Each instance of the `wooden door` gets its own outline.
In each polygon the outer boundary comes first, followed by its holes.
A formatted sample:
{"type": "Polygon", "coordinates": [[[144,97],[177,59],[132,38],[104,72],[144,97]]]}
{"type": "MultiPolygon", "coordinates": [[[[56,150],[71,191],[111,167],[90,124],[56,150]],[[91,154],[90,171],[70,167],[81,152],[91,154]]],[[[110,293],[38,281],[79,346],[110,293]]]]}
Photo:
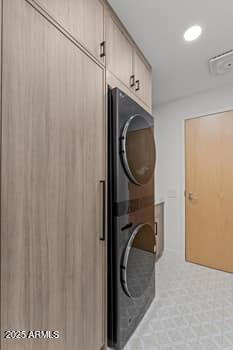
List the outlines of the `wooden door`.
{"type": "Polygon", "coordinates": [[[133,74],[133,47],[131,43],[116,19],[112,14],[108,13],[106,17],[106,37],[107,53],[106,51],[107,69],[112,73],[123,83],[129,88],[131,88],[132,82],[131,78],[133,74]]]}
{"type": "Polygon", "coordinates": [[[76,39],[84,45],[95,57],[101,61],[105,60],[101,55],[101,44],[104,40],[104,6],[102,0],[35,0],[42,8],[62,26],[76,39]]]}
{"type": "Polygon", "coordinates": [[[99,240],[102,233],[102,191],[100,181],[105,177],[104,139],[104,71],[24,0],[3,0],[3,23],[2,139],[1,162],[1,287],[1,350],[99,350],[104,343],[104,244],[99,240]],[[3,339],[6,330],[27,331],[60,331],[60,339],[3,339]]]}
{"type": "Polygon", "coordinates": [[[135,91],[137,95],[146,105],[151,106],[152,104],[152,73],[151,69],[145,61],[137,51],[135,51],[134,61],[135,71],[135,91]]]}
{"type": "Polygon", "coordinates": [[[233,112],[227,112],[225,113],[188,120],[186,122],[186,257],[188,261],[200,264],[229,272],[233,272],[233,217],[232,213],[233,203],[233,164],[232,160],[233,144],[233,112]]]}

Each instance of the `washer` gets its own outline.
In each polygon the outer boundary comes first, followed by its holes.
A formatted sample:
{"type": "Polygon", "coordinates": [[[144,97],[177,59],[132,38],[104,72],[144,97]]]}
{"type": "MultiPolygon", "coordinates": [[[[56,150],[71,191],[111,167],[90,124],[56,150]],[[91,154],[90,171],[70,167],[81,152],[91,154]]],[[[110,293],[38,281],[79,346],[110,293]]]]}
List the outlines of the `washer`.
{"type": "Polygon", "coordinates": [[[134,229],[130,235],[128,240],[124,251],[122,255],[121,274],[122,287],[127,295],[132,298],[138,298],[142,296],[150,285],[152,275],[154,271],[154,264],[155,242],[154,231],[151,225],[146,223],[136,225],[134,229]]]}
{"type": "Polygon", "coordinates": [[[154,139],[154,119],[145,110],[129,97],[118,89],[109,90],[108,118],[109,124],[109,133],[108,182],[109,186],[108,191],[109,196],[108,201],[108,309],[108,343],[110,347],[119,350],[123,349],[143,317],[155,296],[155,261],[156,247],[154,221],[154,172],[156,161],[156,149],[154,139]]]}

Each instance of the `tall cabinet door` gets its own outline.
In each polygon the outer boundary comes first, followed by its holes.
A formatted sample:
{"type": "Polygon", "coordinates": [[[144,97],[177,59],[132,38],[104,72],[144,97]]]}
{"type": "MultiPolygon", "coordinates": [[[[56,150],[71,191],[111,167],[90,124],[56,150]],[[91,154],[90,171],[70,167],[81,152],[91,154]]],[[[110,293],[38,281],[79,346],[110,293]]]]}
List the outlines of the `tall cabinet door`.
{"type": "Polygon", "coordinates": [[[85,45],[89,51],[99,59],[103,61],[103,56],[101,59],[101,53],[100,46],[104,39],[104,6],[102,0],[35,0],[40,6],[48,12],[51,17],[52,17],[72,35],[76,39],[85,45]]]}
{"type": "MultiPolygon", "coordinates": [[[[104,272],[103,268],[104,245],[100,238],[102,234],[102,191],[100,180],[104,179],[105,169],[104,146],[104,71],[24,0],[3,0],[3,15],[2,141],[1,158],[1,314],[1,350],[99,350],[104,342],[104,272]],[[17,333],[17,339],[4,339],[6,330],[26,331],[17,333]],[[48,333],[34,335],[28,331],[43,331],[48,333]],[[59,339],[53,332],[59,332],[59,339]]],[[[16,333],[11,333],[9,337],[16,337],[16,333]]]]}

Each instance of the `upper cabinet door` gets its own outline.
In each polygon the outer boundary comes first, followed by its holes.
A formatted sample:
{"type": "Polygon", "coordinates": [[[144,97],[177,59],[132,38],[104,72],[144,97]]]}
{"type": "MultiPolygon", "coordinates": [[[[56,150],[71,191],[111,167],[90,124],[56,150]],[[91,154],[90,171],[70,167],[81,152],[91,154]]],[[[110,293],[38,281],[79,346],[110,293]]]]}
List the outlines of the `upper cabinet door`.
{"type": "Polygon", "coordinates": [[[87,48],[96,58],[102,62],[104,62],[104,57],[101,57],[101,44],[104,40],[104,6],[101,0],[36,0],[37,3],[55,20],[77,40],[87,48]]]}
{"type": "Polygon", "coordinates": [[[135,91],[137,95],[146,105],[151,106],[152,104],[152,72],[151,68],[137,51],[135,51],[134,61],[135,69],[135,91]]]}
{"type": "Polygon", "coordinates": [[[130,88],[132,82],[131,77],[133,73],[133,53],[134,49],[133,46],[121,27],[116,18],[111,14],[107,12],[106,21],[106,42],[107,48],[106,53],[107,65],[107,69],[113,73],[117,78],[129,88],[130,88]]]}

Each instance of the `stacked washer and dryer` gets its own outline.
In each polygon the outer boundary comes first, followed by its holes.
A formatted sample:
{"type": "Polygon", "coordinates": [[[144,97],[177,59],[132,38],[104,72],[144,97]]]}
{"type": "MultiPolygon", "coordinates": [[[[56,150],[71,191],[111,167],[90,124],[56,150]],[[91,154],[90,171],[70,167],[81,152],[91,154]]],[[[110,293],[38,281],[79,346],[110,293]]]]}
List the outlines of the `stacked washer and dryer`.
{"type": "Polygon", "coordinates": [[[108,343],[110,347],[119,350],[123,349],[126,344],[145,314],[155,296],[155,261],[156,249],[154,207],[154,173],[156,158],[156,151],[154,139],[154,119],[144,109],[120,90],[109,88],[108,114],[109,118],[109,147],[108,168],[109,172],[108,185],[108,293],[108,343]]]}

